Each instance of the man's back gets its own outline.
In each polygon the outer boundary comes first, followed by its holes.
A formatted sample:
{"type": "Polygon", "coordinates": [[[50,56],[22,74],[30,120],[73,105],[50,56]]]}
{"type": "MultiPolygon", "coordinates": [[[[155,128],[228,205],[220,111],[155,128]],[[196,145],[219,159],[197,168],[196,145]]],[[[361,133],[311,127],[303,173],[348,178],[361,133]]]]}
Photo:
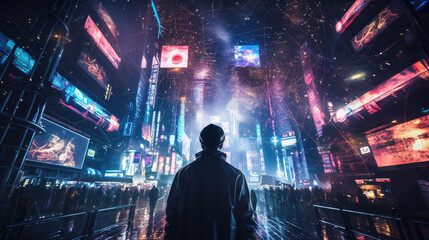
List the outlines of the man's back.
{"type": "Polygon", "coordinates": [[[250,205],[248,188],[243,174],[237,169],[225,162],[225,154],[219,151],[206,151],[197,154],[197,160],[180,170],[175,176],[168,200],[166,213],[167,217],[166,232],[165,239],[247,239],[252,239],[254,230],[253,211],[250,205]]]}

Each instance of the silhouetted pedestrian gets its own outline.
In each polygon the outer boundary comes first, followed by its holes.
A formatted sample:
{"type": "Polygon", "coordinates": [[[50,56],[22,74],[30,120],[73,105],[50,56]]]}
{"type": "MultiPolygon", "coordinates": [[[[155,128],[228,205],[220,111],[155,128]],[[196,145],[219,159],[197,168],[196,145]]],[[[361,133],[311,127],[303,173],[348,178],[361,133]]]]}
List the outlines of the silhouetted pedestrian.
{"type": "Polygon", "coordinates": [[[203,150],[196,154],[196,160],[177,172],[173,181],[167,203],[166,215],[165,240],[177,239],[198,240],[210,239],[211,240],[218,240],[254,239],[255,223],[253,217],[253,210],[251,206],[249,192],[245,177],[241,171],[235,168],[226,162],[226,154],[219,151],[222,147],[225,137],[223,130],[219,127],[211,124],[202,130],[200,136],[200,140],[203,150]]]}

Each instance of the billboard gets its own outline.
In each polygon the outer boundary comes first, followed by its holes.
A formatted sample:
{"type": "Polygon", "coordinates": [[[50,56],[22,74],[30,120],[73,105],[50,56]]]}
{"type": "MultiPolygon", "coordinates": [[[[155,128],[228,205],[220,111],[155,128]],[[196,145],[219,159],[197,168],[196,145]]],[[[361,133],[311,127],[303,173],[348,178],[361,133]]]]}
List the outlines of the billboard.
{"type": "Polygon", "coordinates": [[[49,120],[42,118],[39,124],[47,131],[43,134],[35,136],[28,153],[26,157],[26,160],[39,162],[75,168],[82,168],[85,156],[86,156],[89,139],[83,136],[49,120]]]}
{"type": "Polygon", "coordinates": [[[354,3],[341,19],[341,20],[336,23],[336,27],[335,27],[337,32],[340,33],[344,32],[345,30],[354,20],[365,8],[371,1],[372,0],[356,0],[354,3]]]}
{"type": "Polygon", "coordinates": [[[153,57],[151,73],[149,80],[148,95],[146,102],[146,106],[145,110],[143,123],[142,128],[142,138],[147,141],[150,143],[148,144],[153,144],[153,130],[154,123],[153,119],[156,115],[153,115],[153,110],[155,106],[156,95],[157,89],[157,85],[159,73],[159,61],[157,56],[153,57]]]}
{"type": "Polygon", "coordinates": [[[304,76],[305,84],[306,84],[309,101],[310,106],[312,114],[318,135],[320,138],[323,134],[322,128],[325,123],[324,120],[324,115],[321,109],[318,90],[315,84],[315,79],[312,68],[312,63],[310,58],[312,53],[307,44],[308,43],[304,43],[300,50],[300,57],[304,76]]]}
{"type": "Polygon", "coordinates": [[[53,75],[52,84],[52,88],[53,88],[61,92],[63,96],[60,100],[60,104],[79,114],[84,118],[92,122],[96,125],[99,126],[109,132],[117,131],[119,128],[119,119],[111,114],[81,91],[60,74],[56,72],[53,75]]]}
{"type": "MultiPolygon", "coordinates": [[[[14,57],[12,63],[17,68],[24,73],[28,75],[29,73],[33,68],[35,63],[35,59],[33,58],[26,52],[21,48],[17,46],[15,51],[14,53],[14,57]]],[[[15,47],[15,43],[9,38],[7,36],[0,32],[0,65],[3,65],[12,52],[13,48],[15,47]]]]}
{"type": "Polygon", "coordinates": [[[142,156],[141,152],[135,152],[133,159],[133,163],[136,164],[140,164],[140,161],[142,156]]]}
{"type": "Polygon", "coordinates": [[[284,137],[280,139],[281,145],[282,147],[295,146],[296,146],[297,140],[295,136],[290,136],[292,137],[284,137]]]}
{"type": "Polygon", "coordinates": [[[238,67],[260,67],[260,62],[259,45],[236,45],[235,47],[234,45],[234,50],[235,66],[238,67]]]}
{"type": "Polygon", "coordinates": [[[384,167],[408,164],[413,163],[425,162],[429,161],[429,115],[407,122],[367,135],[367,138],[372,150],[375,159],[377,163],[378,167],[384,167]]]}
{"type": "Polygon", "coordinates": [[[404,12],[404,6],[396,0],[394,0],[385,8],[367,25],[353,38],[351,39],[351,43],[353,47],[357,52],[361,50],[365,47],[383,31],[394,21],[400,17],[404,12]]]}
{"type": "Polygon", "coordinates": [[[161,68],[187,68],[188,66],[188,46],[164,46],[162,47],[161,60],[161,68]]]}
{"type": "Polygon", "coordinates": [[[88,33],[97,45],[99,48],[112,64],[116,69],[119,69],[119,66],[121,62],[121,59],[117,54],[98,27],[89,15],[88,16],[84,26],[88,33]]]}
{"type": "Polygon", "coordinates": [[[107,90],[107,86],[109,81],[105,70],[97,61],[95,57],[94,59],[90,54],[85,48],[80,54],[79,58],[78,59],[77,64],[97,82],[100,86],[106,90],[107,90]]]}
{"type": "Polygon", "coordinates": [[[118,36],[119,34],[119,33],[115,24],[107,11],[103,6],[101,2],[100,2],[96,8],[96,10],[100,18],[103,19],[103,20],[114,37],[118,36]]]}
{"type": "Polygon", "coordinates": [[[411,66],[405,69],[379,85],[370,91],[348,104],[344,107],[337,110],[334,119],[335,122],[344,122],[349,115],[353,114],[365,109],[371,114],[376,112],[381,109],[376,103],[411,83],[411,80],[425,73],[429,70],[429,66],[426,60],[422,58],[422,60],[415,63],[411,66]]]}

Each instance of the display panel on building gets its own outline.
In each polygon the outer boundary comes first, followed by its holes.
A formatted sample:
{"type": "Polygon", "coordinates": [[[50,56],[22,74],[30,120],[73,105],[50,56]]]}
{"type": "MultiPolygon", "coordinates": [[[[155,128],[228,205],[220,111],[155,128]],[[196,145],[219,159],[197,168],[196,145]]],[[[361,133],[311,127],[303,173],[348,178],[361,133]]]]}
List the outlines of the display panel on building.
{"type": "Polygon", "coordinates": [[[88,33],[97,45],[99,48],[112,64],[116,69],[119,69],[119,66],[121,62],[121,59],[117,54],[113,48],[103,34],[95,23],[90,16],[88,16],[84,26],[88,33]]]}
{"type": "MultiPolygon", "coordinates": [[[[35,63],[35,59],[31,57],[28,53],[21,48],[17,46],[15,51],[13,55],[13,59],[12,64],[17,68],[24,73],[28,75],[29,73],[33,68],[35,63]]],[[[0,65],[3,65],[12,52],[13,48],[15,47],[15,42],[14,42],[5,35],[4,34],[0,32],[0,65]]]]}
{"type": "Polygon", "coordinates": [[[259,45],[238,45],[234,46],[234,52],[235,66],[238,67],[260,67],[260,62],[259,45]]]}
{"type": "Polygon", "coordinates": [[[78,168],[82,168],[87,149],[89,143],[89,139],[81,135],[62,126],[44,118],[41,118],[40,125],[47,131],[40,135],[36,135],[32,143],[29,151],[26,157],[26,160],[69,167],[78,168]]]}
{"type": "Polygon", "coordinates": [[[109,81],[105,70],[98,62],[96,58],[92,57],[90,53],[85,49],[80,53],[80,55],[77,64],[97,82],[100,86],[106,90],[109,81]]]}
{"type": "Polygon", "coordinates": [[[337,110],[335,114],[334,121],[339,122],[344,122],[348,116],[354,113],[357,113],[362,110],[365,109],[371,114],[381,110],[377,103],[388,96],[389,96],[409,85],[414,78],[419,77],[425,77],[425,76],[429,69],[429,65],[425,59],[423,59],[415,63],[392,77],[365,94],[348,104],[344,107],[337,110]]]}
{"type": "Polygon", "coordinates": [[[300,57],[304,76],[305,83],[307,87],[307,91],[311,110],[318,135],[320,138],[323,134],[322,128],[325,123],[324,120],[324,115],[321,109],[320,100],[318,90],[315,84],[315,79],[312,67],[311,56],[312,53],[306,42],[301,47],[300,53],[300,57]]]}
{"type": "Polygon", "coordinates": [[[358,51],[362,50],[365,47],[382,32],[394,21],[400,17],[404,12],[404,7],[398,0],[394,0],[384,9],[367,25],[351,40],[351,42],[355,50],[358,51]]]}
{"type": "Polygon", "coordinates": [[[188,46],[164,46],[162,47],[161,60],[161,68],[187,68],[188,66],[188,46]]]}
{"type": "Polygon", "coordinates": [[[375,159],[379,167],[384,167],[416,163],[425,162],[429,161],[429,115],[407,122],[367,135],[367,138],[372,150],[375,159]]]}
{"type": "Polygon", "coordinates": [[[56,89],[62,93],[63,97],[59,100],[62,105],[77,113],[78,114],[109,132],[117,131],[119,128],[119,120],[115,116],[111,114],[81,91],[71,83],[68,80],[58,73],[54,73],[52,81],[52,88],[56,89]]]}

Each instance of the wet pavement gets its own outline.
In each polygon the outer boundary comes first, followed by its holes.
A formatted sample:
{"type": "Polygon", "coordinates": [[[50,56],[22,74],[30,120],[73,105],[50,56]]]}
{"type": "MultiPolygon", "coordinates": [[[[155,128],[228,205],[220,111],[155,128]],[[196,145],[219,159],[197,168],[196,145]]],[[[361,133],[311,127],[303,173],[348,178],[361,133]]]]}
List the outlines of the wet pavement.
{"type": "MultiPolygon", "coordinates": [[[[271,208],[267,209],[264,203],[262,201],[257,208],[256,214],[257,228],[256,235],[257,239],[267,239],[271,240],[284,239],[298,239],[302,240],[319,239],[323,239],[323,237],[318,237],[317,230],[316,220],[314,216],[314,212],[311,207],[305,207],[299,208],[297,212],[293,209],[286,209],[283,211],[276,211],[271,208]]],[[[164,197],[158,201],[154,215],[152,218],[149,214],[148,204],[144,202],[140,202],[137,207],[134,222],[134,227],[131,235],[131,239],[140,239],[144,240],[159,239],[163,239],[163,231],[165,223],[165,214],[164,214],[166,202],[165,197],[164,197]]],[[[120,235],[117,239],[121,239],[120,235]]]]}

